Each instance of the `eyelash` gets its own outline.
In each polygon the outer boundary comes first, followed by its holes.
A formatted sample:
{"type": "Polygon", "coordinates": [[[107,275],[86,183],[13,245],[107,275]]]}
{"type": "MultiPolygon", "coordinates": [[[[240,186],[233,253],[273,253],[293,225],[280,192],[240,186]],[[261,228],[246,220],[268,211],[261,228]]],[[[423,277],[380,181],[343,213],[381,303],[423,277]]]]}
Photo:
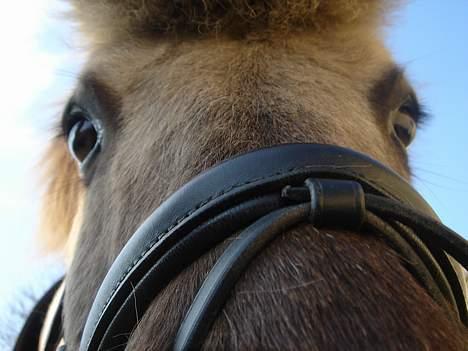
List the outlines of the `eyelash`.
{"type": "Polygon", "coordinates": [[[73,126],[79,119],[84,118],[91,120],[89,113],[83,108],[74,102],[70,102],[67,106],[63,114],[61,122],[61,133],[63,137],[67,138],[73,126]]]}
{"type": "Polygon", "coordinates": [[[414,94],[410,94],[407,98],[401,105],[398,112],[406,114],[412,118],[417,125],[422,125],[430,116],[426,109],[424,105],[419,102],[414,94]]]}

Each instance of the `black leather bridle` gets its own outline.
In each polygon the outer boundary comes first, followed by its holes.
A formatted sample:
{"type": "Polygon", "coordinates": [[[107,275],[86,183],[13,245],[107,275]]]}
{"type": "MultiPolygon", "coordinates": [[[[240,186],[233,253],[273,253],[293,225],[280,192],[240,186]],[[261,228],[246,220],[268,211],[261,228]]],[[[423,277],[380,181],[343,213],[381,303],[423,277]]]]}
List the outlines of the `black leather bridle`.
{"type": "MultiPolygon", "coordinates": [[[[184,318],[174,342],[174,350],[195,350],[201,348],[205,338],[237,281],[253,258],[280,234],[299,224],[307,222],[318,228],[372,231],[382,238],[404,259],[403,264],[435,301],[444,307],[450,305],[453,311],[447,313],[468,326],[468,315],[464,292],[456,271],[468,267],[468,244],[466,240],[443,225],[423,198],[402,178],[378,162],[362,154],[336,146],[313,144],[290,144],[254,151],[224,162],[198,176],[177,191],[152,213],[130,239],[112,265],[101,285],[88,316],[81,340],[80,351],[105,350],[123,350],[130,334],[137,324],[136,315],[142,315],[160,291],[186,267],[209,250],[232,235],[238,235],[227,247],[206,277],[184,318]],[[448,255],[458,262],[453,264],[448,255]]],[[[37,344],[45,312],[60,284],[56,284],[40,301],[30,316],[18,338],[15,350],[29,350],[37,344]]],[[[55,350],[60,339],[61,312],[59,307],[54,316],[52,326],[46,336],[46,350],[55,350]]]]}

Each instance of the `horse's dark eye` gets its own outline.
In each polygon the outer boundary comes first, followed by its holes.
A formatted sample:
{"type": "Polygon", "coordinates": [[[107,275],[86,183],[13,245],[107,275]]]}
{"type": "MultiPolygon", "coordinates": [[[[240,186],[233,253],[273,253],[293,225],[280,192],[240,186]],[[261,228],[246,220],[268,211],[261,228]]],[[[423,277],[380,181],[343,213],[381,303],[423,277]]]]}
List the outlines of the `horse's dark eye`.
{"type": "Polygon", "coordinates": [[[82,165],[98,151],[100,142],[100,138],[98,129],[94,123],[84,116],[75,116],[68,134],[68,147],[73,157],[82,165]]]}
{"type": "Polygon", "coordinates": [[[411,105],[410,107],[406,102],[398,110],[393,112],[391,120],[391,130],[395,137],[406,147],[408,147],[414,139],[416,134],[416,123],[412,116],[411,105]]]}

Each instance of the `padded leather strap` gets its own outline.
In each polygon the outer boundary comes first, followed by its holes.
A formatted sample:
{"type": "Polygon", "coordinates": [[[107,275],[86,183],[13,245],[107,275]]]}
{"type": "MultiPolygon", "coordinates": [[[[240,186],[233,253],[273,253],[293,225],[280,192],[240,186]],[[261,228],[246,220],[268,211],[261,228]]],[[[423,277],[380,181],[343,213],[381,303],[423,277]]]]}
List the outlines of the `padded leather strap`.
{"type": "MultiPolygon", "coordinates": [[[[105,349],[124,350],[128,336],[137,323],[136,310],[140,316],[161,290],[181,271],[204,253],[237,231],[247,227],[239,240],[232,243],[220,258],[202,286],[179,331],[175,349],[189,350],[198,348],[240,273],[257,253],[285,228],[306,220],[318,227],[358,229],[363,223],[379,234],[408,262],[413,262],[407,268],[438,303],[445,306],[447,302],[457,308],[460,319],[468,326],[468,317],[465,298],[456,273],[446,253],[450,254],[464,266],[468,266],[468,242],[442,225],[430,207],[408,183],[386,167],[364,155],[335,146],[312,144],[291,144],[255,151],[225,162],[205,172],[191,181],[166,200],[141,226],[125,246],[109,271],[100,288],[87,320],[80,346],[80,351],[105,349]]],[[[37,348],[46,312],[61,282],[51,288],[38,303],[29,317],[18,339],[14,350],[21,351],[37,348]]],[[[56,347],[61,333],[60,311],[53,314],[52,328],[47,334],[46,348],[56,347]]],[[[61,342],[58,349],[66,349],[61,342]]]]}
{"type": "MultiPolygon", "coordinates": [[[[331,178],[358,180],[368,192],[393,198],[421,211],[437,220],[436,216],[430,207],[410,185],[398,175],[378,162],[362,154],[336,146],[313,144],[291,144],[258,150],[227,161],[200,175],[181,188],[162,204],[142,225],[125,246],[111,267],[99,290],[86,322],[80,347],[80,351],[95,350],[106,345],[103,341],[103,337],[110,338],[120,333],[130,333],[134,325],[129,308],[137,308],[140,314],[144,312],[154,297],[154,276],[160,273],[151,268],[163,261],[165,255],[178,243],[203,224],[224,211],[260,194],[267,195],[289,184],[293,185],[300,184],[308,177],[331,178]]],[[[175,277],[168,275],[163,283],[175,277]]],[[[162,284],[157,290],[164,288],[162,284]]]]}

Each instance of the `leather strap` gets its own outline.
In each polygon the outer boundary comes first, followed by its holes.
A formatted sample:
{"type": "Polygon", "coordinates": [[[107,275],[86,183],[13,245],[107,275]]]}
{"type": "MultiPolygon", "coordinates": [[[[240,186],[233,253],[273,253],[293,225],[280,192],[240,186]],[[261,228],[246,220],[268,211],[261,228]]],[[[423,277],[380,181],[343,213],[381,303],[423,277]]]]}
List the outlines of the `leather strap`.
{"type": "Polygon", "coordinates": [[[53,298],[50,303],[48,307],[47,313],[44,321],[40,335],[39,344],[39,351],[55,351],[60,341],[62,333],[62,312],[64,289],[65,285],[63,279],[61,283],[55,292],[53,298]]]}
{"type": "Polygon", "coordinates": [[[254,151],[225,162],[203,173],[181,188],[162,204],[142,225],[125,246],[111,267],[98,292],[86,323],[80,347],[80,351],[91,350],[109,346],[102,340],[108,340],[119,334],[128,335],[136,323],[134,308],[140,315],[144,312],[155,296],[181,269],[190,263],[181,258],[179,268],[165,274],[163,280],[159,279],[162,272],[152,267],[163,264],[165,255],[178,244],[201,225],[232,207],[236,206],[247,199],[257,197],[261,194],[267,195],[289,184],[294,185],[300,184],[307,178],[311,177],[358,180],[367,192],[399,200],[412,208],[417,208],[426,215],[437,220],[436,215],[420,195],[401,177],[378,162],[362,154],[336,146],[313,144],[292,144],[254,151]]]}
{"type": "Polygon", "coordinates": [[[54,297],[62,285],[63,279],[61,279],[52,286],[42,297],[36,304],[29,315],[15,343],[14,351],[37,350],[39,344],[40,336],[46,317],[46,315],[54,297]]]}
{"type": "MultiPolygon", "coordinates": [[[[282,194],[297,201],[299,205],[282,208],[265,215],[239,234],[231,242],[204,280],[177,333],[174,345],[174,351],[188,351],[201,349],[213,324],[233,290],[236,283],[254,257],[266,247],[276,236],[301,223],[309,222],[317,228],[359,229],[362,224],[381,237],[402,257],[402,262],[439,305],[446,307],[448,302],[456,311],[459,319],[468,326],[467,312],[464,295],[452,266],[445,266],[441,260],[442,267],[434,260],[433,255],[446,252],[459,259],[460,263],[465,264],[468,258],[468,245],[465,240],[438,223],[393,200],[374,195],[365,195],[359,183],[352,181],[312,179],[306,179],[304,188],[285,187],[282,194]],[[401,223],[409,224],[419,231],[423,230],[420,241],[415,242],[412,236],[408,237],[406,231],[413,232],[401,223]],[[386,222],[369,210],[385,215],[386,222]],[[401,224],[397,228],[391,227],[392,219],[401,224]],[[445,279],[439,280],[439,272],[442,268],[445,279]],[[308,190],[310,197],[304,196],[308,190]],[[423,262],[431,262],[428,266],[423,262]]],[[[454,317],[451,309],[447,309],[448,318],[454,317]]]]}
{"type": "MultiPolygon", "coordinates": [[[[465,267],[468,267],[468,242],[441,224],[431,208],[407,182],[380,163],[354,151],[334,146],[314,144],[290,144],[255,151],[224,162],[193,179],[164,202],[141,226],[125,246],[105,277],[87,319],[80,347],[80,351],[105,349],[124,350],[128,336],[137,324],[136,315],[142,315],[159,292],[181,271],[204,253],[237,231],[245,229],[220,257],[200,289],[179,330],[175,343],[176,350],[191,350],[199,348],[237,279],[255,255],[280,233],[298,223],[308,221],[317,227],[357,229],[365,225],[379,235],[408,262],[407,268],[438,303],[445,306],[447,302],[456,308],[459,318],[468,326],[468,316],[464,294],[449,254],[465,267]]],[[[60,280],[38,302],[22,330],[14,349],[18,351],[36,349],[42,332],[42,344],[46,350],[66,349],[61,334],[61,299],[60,280]]]]}
{"type": "MultiPolygon", "coordinates": [[[[307,221],[318,227],[358,230],[363,224],[380,236],[404,258],[403,262],[419,282],[438,303],[445,306],[447,302],[456,308],[459,318],[468,326],[468,316],[464,294],[448,253],[464,266],[468,266],[468,242],[441,224],[431,208],[407,182],[382,164],[354,151],[334,146],[313,144],[290,144],[255,151],[224,162],[193,179],[164,202],[141,226],[125,246],[104,279],[87,319],[80,347],[80,351],[105,349],[124,350],[129,335],[138,322],[136,315],[142,315],[159,292],[181,271],[204,253],[237,231],[243,230],[238,239],[232,242],[218,260],[200,289],[179,330],[175,343],[176,350],[191,350],[199,348],[235,283],[254,256],[279,234],[295,224],[307,221]]],[[[65,349],[61,333],[61,303],[57,304],[61,281],[51,288],[38,303],[29,317],[18,339],[14,351],[37,349],[40,330],[46,350],[65,349]],[[47,311],[49,323],[44,320],[47,311]]]]}

